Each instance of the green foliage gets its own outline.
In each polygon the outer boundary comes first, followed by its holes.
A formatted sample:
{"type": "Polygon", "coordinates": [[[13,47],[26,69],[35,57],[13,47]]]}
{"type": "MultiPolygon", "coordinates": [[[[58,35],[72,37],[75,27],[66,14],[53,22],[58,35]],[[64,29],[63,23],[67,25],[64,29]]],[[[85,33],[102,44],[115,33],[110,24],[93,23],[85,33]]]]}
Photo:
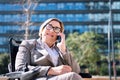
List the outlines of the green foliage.
{"type": "MultiPolygon", "coordinates": [[[[104,63],[102,63],[101,66],[98,67],[98,74],[103,76],[108,75],[108,64],[104,63]]],[[[111,69],[112,71],[112,68],[111,69]]]]}
{"type": "Polygon", "coordinates": [[[119,50],[120,48],[120,42],[117,42],[116,45],[119,50]]]}
{"type": "Polygon", "coordinates": [[[78,61],[79,61],[80,65],[89,64],[95,64],[96,62],[96,61],[100,60],[100,56],[99,52],[100,54],[99,50],[101,47],[100,40],[104,40],[99,38],[103,38],[101,36],[92,32],[85,32],[84,34],[80,35],[77,33],[69,34],[67,39],[66,40],[69,50],[70,50],[78,61]]]}
{"type": "Polygon", "coordinates": [[[117,75],[120,75],[120,66],[117,66],[116,69],[117,71],[117,75]]]}
{"type": "Polygon", "coordinates": [[[94,67],[96,66],[96,62],[100,60],[101,60],[101,55],[99,50],[103,48],[105,46],[101,45],[103,44],[103,36],[100,35],[92,32],[86,32],[80,35],[79,33],[77,33],[69,34],[66,40],[67,45],[69,49],[73,55],[77,60],[81,66],[84,65],[85,65],[91,69],[95,69],[94,70],[98,67],[94,67]]]}
{"type": "Polygon", "coordinates": [[[115,47],[117,50],[115,53],[115,58],[116,60],[120,60],[120,42],[119,41],[115,43],[115,47]]]}
{"type": "Polygon", "coordinates": [[[4,54],[0,54],[0,74],[4,74],[8,72],[8,67],[9,59],[9,55],[5,53],[4,54]]]}
{"type": "Polygon", "coordinates": [[[118,53],[120,53],[120,42],[118,41],[115,45],[115,47],[118,49],[118,53]]]}

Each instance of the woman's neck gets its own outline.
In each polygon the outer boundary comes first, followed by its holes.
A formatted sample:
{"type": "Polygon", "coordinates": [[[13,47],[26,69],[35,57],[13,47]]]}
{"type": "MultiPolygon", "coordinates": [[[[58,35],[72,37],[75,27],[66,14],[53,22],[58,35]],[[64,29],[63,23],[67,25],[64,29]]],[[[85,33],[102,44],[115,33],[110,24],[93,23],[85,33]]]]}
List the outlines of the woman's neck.
{"type": "Polygon", "coordinates": [[[46,43],[50,48],[55,44],[52,42],[46,41],[42,40],[43,43],[46,43]]]}
{"type": "Polygon", "coordinates": [[[46,44],[51,48],[53,45],[53,43],[49,43],[51,42],[47,43],[46,44]]]}

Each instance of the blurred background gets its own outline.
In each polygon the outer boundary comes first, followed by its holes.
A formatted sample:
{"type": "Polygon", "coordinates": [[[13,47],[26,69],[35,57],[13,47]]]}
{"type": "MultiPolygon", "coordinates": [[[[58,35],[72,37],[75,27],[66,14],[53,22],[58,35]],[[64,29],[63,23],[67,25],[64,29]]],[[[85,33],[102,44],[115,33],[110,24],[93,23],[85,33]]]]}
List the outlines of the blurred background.
{"type": "Polygon", "coordinates": [[[93,75],[102,75],[100,76],[109,75],[113,75],[120,76],[120,24],[120,0],[0,0],[0,70],[0,74],[4,74],[4,73],[8,72],[7,66],[10,60],[9,59],[9,39],[12,37],[17,40],[29,39],[38,38],[38,34],[39,28],[42,22],[49,18],[56,17],[54,18],[58,18],[63,22],[65,27],[66,41],[67,44],[69,49],[75,58],[76,58],[80,65],[82,72],[87,72],[92,74],[93,75]]]}

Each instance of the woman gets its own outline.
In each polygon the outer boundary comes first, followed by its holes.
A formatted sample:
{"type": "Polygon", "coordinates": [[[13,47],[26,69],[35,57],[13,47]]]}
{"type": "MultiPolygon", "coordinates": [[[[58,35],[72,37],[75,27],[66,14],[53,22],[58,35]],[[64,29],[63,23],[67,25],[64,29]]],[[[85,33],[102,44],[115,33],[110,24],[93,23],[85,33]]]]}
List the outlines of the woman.
{"type": "Polygon", "coordinates": [[[80,68],[78,64],[76,62],[72,57],[68,50],[67,50],[65,42],[64,28],[63,23],[59,20],[55,18],[50,18],[43,23],[40,28],[39,33],[40,38],[36,40],[37,39],[30,40],[26,40],[22,41],[21,45],[20,46],[16,57],[16,61],[15,66],[16,70],[23,70],[24,67],[27,63],[28,65],[28,69],[30,70],[36,67],[40,67],[39,74],[36,79],[37,80],[42,80],[46,79],[51,80],[81,80],[81,76],[80,76],[76,73],[80,73],[80,68]],[[58,44],[57,40],[57,36],[60,36],[61,38],[61,40],[58,44]]]}

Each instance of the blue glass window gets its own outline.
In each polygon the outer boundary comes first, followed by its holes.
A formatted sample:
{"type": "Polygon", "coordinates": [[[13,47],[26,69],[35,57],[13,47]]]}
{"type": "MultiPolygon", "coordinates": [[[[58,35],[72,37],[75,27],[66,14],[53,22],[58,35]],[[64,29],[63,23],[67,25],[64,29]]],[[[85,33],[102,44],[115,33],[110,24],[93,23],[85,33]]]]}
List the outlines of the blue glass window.
{"type": "Polygon", "coordinates": [[[36,8],[36,10],[46,10],[47,8],[47,4],[45,3],[40,3],[36,8]]]}
{"type": "Polygon", "coordinates": [[[114,14],[113,17],[114,21],[120,21],[120,17],[119,19],[120,14],[114,14]]]}
{"type": "Polygon", "coordinates": [[[30,26],[29,28],[31,31],[36,30],[40,31],[39,30],[39,26],[30,26]]]}
{"type": "Polygon", "coordinates": [[[7,4],[3,7],[5,7],[5,10],[11,10],[12,8],[10,4],[7,4]]]}
{"type": "Polygon", "coordinates": [[[10,22],[11,20],[11,15],[5,15],[4,18],[5,22],[10,22]]]}
{"type": "Polygon", "coordinates": [[[18,15],[13,15],[12,17],[12,21],[18,22],[19,20],[20,22],[20,16],[18,15]]]}
{"type": "Polygon", "coordinates": [[[55,18],[55,14],[48,14],[48,18],[55,18]]]}
{"type": "Polygon", "coordinates": [[[20,26],[16,26],[18,25],[14,26],[9,26],[9,28],[13,28],[10,30],[13,30],[18,31],[20,28],[20,26]]]}
{"type": "Polygon", "coordinates": [[[63,14],[58,14],[57,17],[58,18],[63,21],[66,21],[66,16],[63,14]]]}
{"type": "Polygon", "coordinates": [[[65,28],[66,32],[68,32],[72,33],[73,32],[73,28],[75,28],[71,25],[66,25],[65,28]]]}
{"type": "MultiPolygon", "coordinates": [[[[9,51],[7,49],[3,48],[1,48],[0,51],[0,52],[4,53],[3,52],[9,51]]],[[[2,41],[1,43],[3,43],[2,41]]]]}
{"type": "Polygon", "coordinates": [[[49,3],[47,6],[48,10],[57,10],[57,5],[54,3],[49,3]]]}
{"type": "Polygon", "coordinates": [[[74,9],[74,3],[66,3],[65,8],[66,10],[70,10],[74,9]]]}
{"type": "Polygon", "coordinates": [[[47,19],[47,15],[43,14],[40,14],[39,17],[39,21],[43,21],[42,22],[46,20],[47,19]]]}
{"type": "Polygon", "coordinates": [[[75,14],[75,21],[83,21],[84,18],[82,14],[75,14]]]}
{"type": "Polygon", "coordinates": [[[64,10],[65,8],[65,4],[63,3],[58,3],[57,5],[57,9],[60,10],[64,10]]]}
{"type": "Polygon", "coordinates": [[[23,8],[23,6],[19,4],[14,4],[16,5],[13,5],[14,10],[22,10],[23,8]]]}
{"type": "Polygon", "coordinates": [[[3,9],[3,6],[5,5],[1,4],[0,5],[0,11],[4,10],[3,9]]]}
{"type": "Polygon", "coordinates": [[[0,15],[0,22],[3,22],[3,17],[4,16],[0,15]]]}
{"type": "Polygon", "coordinates": [[[82,17],[83,21],[88,21],[88,19],[89,19],[87,14],[83,14],[83,19],[82,17]]]}
{"type": "Polygon", "coordinates": [[[114,2],[113,1],[112,9],[120,9],[120,2],[116,2],[118,1],[114,2]]]}
{"type": "Polygon", "coordinates": [[[85,10],[85,6],[84,3],[75,3],[75,9],[78,10],[85,10]]]}
{"type": "Polygon", "coordinates": [[[2,5],[2,3],[0,6],[4,9],[1,9],[7,11],[14,10],[22,10],[22,5],[16,4],[8,4],[2,5]]]}
{"type": "Polygon", "coordinates": [[[0,26],[0,33],[3,33],[3,26],[0,26]]]}
{"type": "Polygon", "coordinates": [[[67,14],[66,17],[67,21],[74,21],[75,19],[74,15],[72,14],[67,14]]]}
{"type": "Polygon", "coordinates": [[[5,10],[8,10],[8,5],[6,4],[4,4],[3,9],[3,10],[7,11],[5,10]]]}
{"type": "Polygon", "coordinates": [[[36,22],[38,19],[37,20],[38,16],[36,15],[31,15],[31,20],[32,22],[36,22]]]}

